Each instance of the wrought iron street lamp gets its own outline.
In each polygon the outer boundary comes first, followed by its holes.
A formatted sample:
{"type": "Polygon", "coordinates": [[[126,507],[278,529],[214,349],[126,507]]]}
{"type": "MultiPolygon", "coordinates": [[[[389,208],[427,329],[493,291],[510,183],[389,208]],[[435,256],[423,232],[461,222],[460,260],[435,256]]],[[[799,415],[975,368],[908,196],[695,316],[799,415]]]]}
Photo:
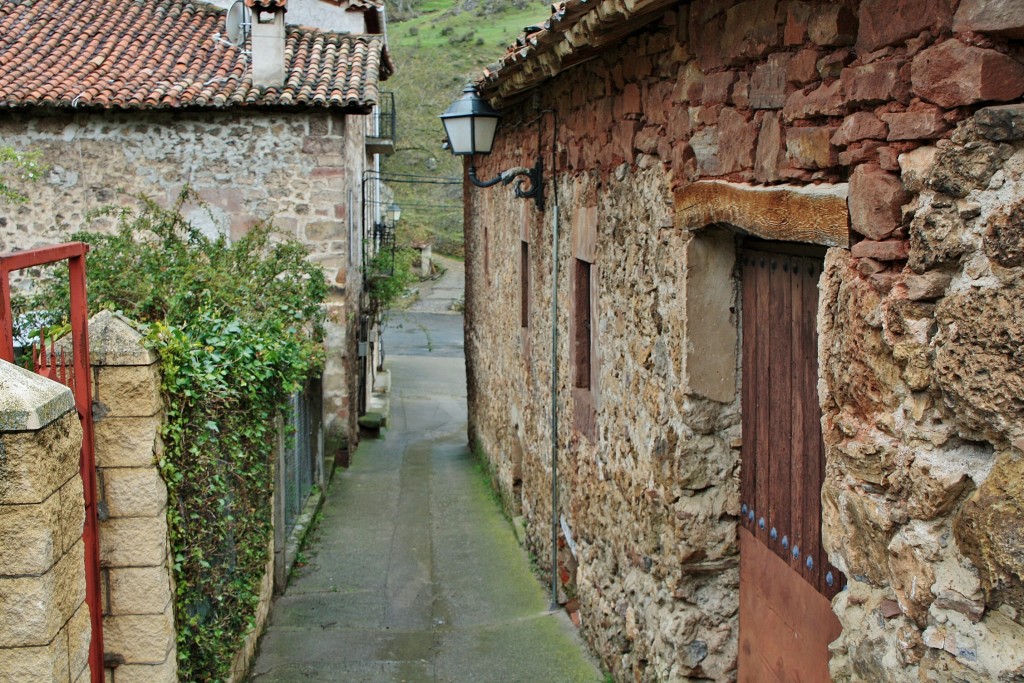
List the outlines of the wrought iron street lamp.
{"type": "MultiPolygon", "coordinates": [[[[456,156],[486,155],[491,153],[500,114],[484,99],[479,94],[471,82],[465,86],[462,96],[455,100],[440,117],[445,127],[449,149],[456,156]]],[[[501,183],[507,185],[522,175],[515,187],[515,193],[518,198],[533,198],[539,211],[544,209],[543,183],[543,162],[538,151],[538,156],[532,168],[518,167],[507,169],[491,180],[481,180],[477,177],[475,165],[470,164],[467,170],[469,181],[477,187],[486,188],[501,183]]]]}
{"type": "Polygon", "coordinates": [[[390,220],[392,226],[396,225],[401,216],[401,208],[396,202],[392,202],[385,211],[386,215],[390,220]]]}

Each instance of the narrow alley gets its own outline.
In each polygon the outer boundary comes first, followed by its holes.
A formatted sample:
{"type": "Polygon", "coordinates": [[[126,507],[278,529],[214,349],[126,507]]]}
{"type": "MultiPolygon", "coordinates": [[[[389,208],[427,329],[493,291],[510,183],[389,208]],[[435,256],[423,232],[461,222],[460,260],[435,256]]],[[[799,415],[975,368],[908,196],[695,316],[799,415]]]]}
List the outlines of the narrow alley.
{"type": "Polygon", "coordinates": [[[589,659],[564,612],[548,613],[548,600],[508,522],[502,516],[466,443],[466,394],[461,315],[412,311],[393,314],[384,338],[392,381],[389,426],[378,439],[363,439],[349,469],[337,471],[326,496],[319,531],[303,567],[273,607],[251,680],[263,683],[282,681],[407,682],[591,682],[603,679],[589,659]]]}

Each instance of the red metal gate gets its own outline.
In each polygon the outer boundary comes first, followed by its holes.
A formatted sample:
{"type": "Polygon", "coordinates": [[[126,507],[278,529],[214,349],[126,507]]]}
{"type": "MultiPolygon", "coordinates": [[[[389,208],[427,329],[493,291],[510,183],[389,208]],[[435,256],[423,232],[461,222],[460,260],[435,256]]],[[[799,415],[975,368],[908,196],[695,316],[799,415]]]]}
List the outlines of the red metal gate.
{"type": "Polygon", "coordinates": [[[85,549],[86,601],[90,609],[91,637],[89,658],[92,683],[102,683],[104,679],[102,624],[103,612],[101,602],[98,527],[96,500],[96,483],[88,334],[88,310],[86,293],[85,257],[89,246],[79,241],[60,245],[4,254],[0,254],[0,358],[14,362],[13,316],[11,303],[10,272],[68,260],[70,287],[70,318],[72,330],[73,367],[70,373],[52,353],[47,353],[44,342],[40,360],[37,350],[35,360],[37,372],[72,387],[83,435],[80,465],[85,504],[85,522],[83,536],[85,549]]]}
{"type": "Polygon", "coordinates": [[[739,680],[769,683],[809,683],[829,680],[827,645],[840,634],[840,627],[829,601],[837,593],[844,578],[828,561],[821,544],[821,489],[824,479],[824,456],[817,391],[817,283],[822,271],[822,259],[812,250],[792,245],[753,243],[741,254],[743,345],[741,500],[740,642],[739,680]]]}

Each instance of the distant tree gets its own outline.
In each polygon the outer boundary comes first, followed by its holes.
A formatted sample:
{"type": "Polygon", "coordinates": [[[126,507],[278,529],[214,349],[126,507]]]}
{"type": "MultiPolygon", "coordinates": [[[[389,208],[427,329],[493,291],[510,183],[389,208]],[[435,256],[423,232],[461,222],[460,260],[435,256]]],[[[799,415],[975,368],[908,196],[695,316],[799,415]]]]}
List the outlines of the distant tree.
{"type": "Polygon", "coordinates": [[[26,196],[9,184],[17,180],[26,181],[36,181],[46,169],[39,159],[38,152],[21,152],[8,145],[0,145],[0,203],[19,203],[27,200],[26,196]]]}

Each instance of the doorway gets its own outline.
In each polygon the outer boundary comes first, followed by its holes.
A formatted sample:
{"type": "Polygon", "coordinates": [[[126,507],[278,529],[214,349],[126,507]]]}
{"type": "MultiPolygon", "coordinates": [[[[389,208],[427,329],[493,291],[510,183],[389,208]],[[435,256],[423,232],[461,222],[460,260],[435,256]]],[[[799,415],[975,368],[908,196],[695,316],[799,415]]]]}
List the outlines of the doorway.
{"type": "Polygon", "coordinates": [[[822,273],[824,249],[802,245],[746,239],[739,253],[742,321],[742,414],[740,562],[740,615],[739,682],[768,683],[816,683],[830,680],[828,644],[839,636],[841,629],[829,603],[845,579],[828,561],[821,544],[821,493],[825,464],[817,390],[817,332],[818,281],[822,273]]]}

